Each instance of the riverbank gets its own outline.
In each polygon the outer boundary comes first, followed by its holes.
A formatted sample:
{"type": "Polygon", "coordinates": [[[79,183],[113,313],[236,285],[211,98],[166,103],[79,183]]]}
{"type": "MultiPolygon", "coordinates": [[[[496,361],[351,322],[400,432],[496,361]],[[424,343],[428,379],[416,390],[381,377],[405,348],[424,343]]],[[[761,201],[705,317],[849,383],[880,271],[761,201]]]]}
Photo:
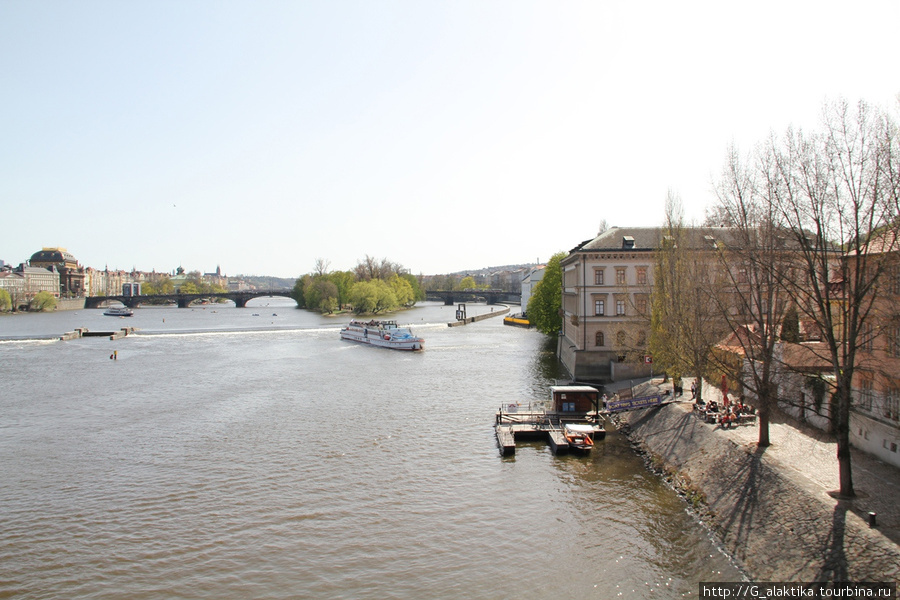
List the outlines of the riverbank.
{"type": "Polygon", "coordinates": [[[854,581],[897,582],[900,577],[900,526],[896,503],[900,471],[859,452],[854,454],[854,483],[859,497],[852,500],[839,500],[830,495],[838,486],[836,456],[822,447],[823,442],[786,423],[775,424],[769,429],[773,445],[763,451],[755,448],[757,425],[725,430],[694,417],[690,400],[622,414],[618,421],[634,444],[646,453],[652,466],[665,472],[673,482],[698,508],[729,552],[754,581],[854,581]],[[877,512],[877,527],[869,527],[868,512],[877,512]]]}

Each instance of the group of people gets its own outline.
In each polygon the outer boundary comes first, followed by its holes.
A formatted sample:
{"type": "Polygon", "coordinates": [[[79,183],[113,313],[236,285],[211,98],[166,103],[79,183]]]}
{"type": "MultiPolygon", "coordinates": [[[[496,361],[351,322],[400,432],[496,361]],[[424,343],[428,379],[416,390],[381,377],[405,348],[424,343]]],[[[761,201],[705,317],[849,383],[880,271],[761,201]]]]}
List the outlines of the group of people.
{"type": "Polygon", "coordinates": [[[742,415],[754,415],[755,411],[751,406],[744,403],[741,399],[731,402],[728,395],[724,395],[723,404],[720,408],[718,401],[712,400],[705,404],[702,399],[695,403],[695,408],[701,413],[706,416],[706,421],[719,423],[724,429],[740,423],[742,415]]]}

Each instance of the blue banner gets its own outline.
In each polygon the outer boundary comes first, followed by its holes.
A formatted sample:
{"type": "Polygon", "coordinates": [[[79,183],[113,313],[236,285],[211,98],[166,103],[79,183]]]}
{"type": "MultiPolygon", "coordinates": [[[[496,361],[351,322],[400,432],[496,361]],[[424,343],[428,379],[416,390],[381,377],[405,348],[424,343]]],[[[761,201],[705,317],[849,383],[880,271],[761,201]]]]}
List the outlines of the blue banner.
{"type": "Polygon", "coordinates": [[[608,412],[618,412],[630,410],[646,408],[660,405],[661,399],[660,395],[651,396],[620,400],[611,400],[606,403],[608,412]]]}

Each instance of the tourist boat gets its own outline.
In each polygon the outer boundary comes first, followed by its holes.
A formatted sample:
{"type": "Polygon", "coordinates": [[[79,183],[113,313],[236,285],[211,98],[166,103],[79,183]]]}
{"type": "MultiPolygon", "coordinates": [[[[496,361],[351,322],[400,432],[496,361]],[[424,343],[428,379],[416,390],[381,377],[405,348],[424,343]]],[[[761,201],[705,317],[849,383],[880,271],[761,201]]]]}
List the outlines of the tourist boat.
{"type": "Polygon", "coordinates": [[[565,424],[563,433],[569,445],[569,450],[579,451],[587,454],[592,448],[594,443],[591,434],[595,430],[591,425],[571,424],[565,424]]]}
{"type": "Polygon", "coordinates": [[[133,310],[125,306],[111,306],[102,314],[109,316],[129,317],[134,315],[133,310]]]}
{"type": "Polygon", "coordinates": [[[381,347],[403,350],[424,350],[424,339],[415,336],[407,327],[399,327],[395,321],[385,321],[373,320],[367,322],[352,320],[348,325],[340,330],[340,335],[342,339],[365,343],[381,347]]]}

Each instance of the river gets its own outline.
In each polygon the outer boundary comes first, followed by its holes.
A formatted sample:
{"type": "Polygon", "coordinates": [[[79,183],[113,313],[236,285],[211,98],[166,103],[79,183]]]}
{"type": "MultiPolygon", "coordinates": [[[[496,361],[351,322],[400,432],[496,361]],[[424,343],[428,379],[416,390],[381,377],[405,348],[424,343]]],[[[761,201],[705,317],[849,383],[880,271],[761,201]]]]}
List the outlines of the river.
{"type": "MultiPolygon", "coordinates": [[[[520,444],[515,457],[500,458],[493,431],[494,413],[501,404],[544,402],[559,372],[552,345],[538,332],[503,326],[500,317],[449,329],[456,308],[428,302],[392,316],[426,339],[426,351],[408,354],[340,341],[337,330],[345,320],[295,309],[289,299],[254,299],[246,309],[217,305],[188,309],[144,307],[131,318],[111,318],[98,309],[0,317],[0,361],[4,376],[0,416],[0,598],[372,598],[674,598],[697,595],[699,581],[736,581],[742,577],[680,497],[644,467],[623,436],[613,431],[586,457],[553,455],[545,443],[520,444]],[[139,332],[122,339],[86,338],[63,342],[44,339],[78,327],[101,331],[134,326],[139,332]]],[[[469,304],[469,317],[492,308],[469,304]]]]}

